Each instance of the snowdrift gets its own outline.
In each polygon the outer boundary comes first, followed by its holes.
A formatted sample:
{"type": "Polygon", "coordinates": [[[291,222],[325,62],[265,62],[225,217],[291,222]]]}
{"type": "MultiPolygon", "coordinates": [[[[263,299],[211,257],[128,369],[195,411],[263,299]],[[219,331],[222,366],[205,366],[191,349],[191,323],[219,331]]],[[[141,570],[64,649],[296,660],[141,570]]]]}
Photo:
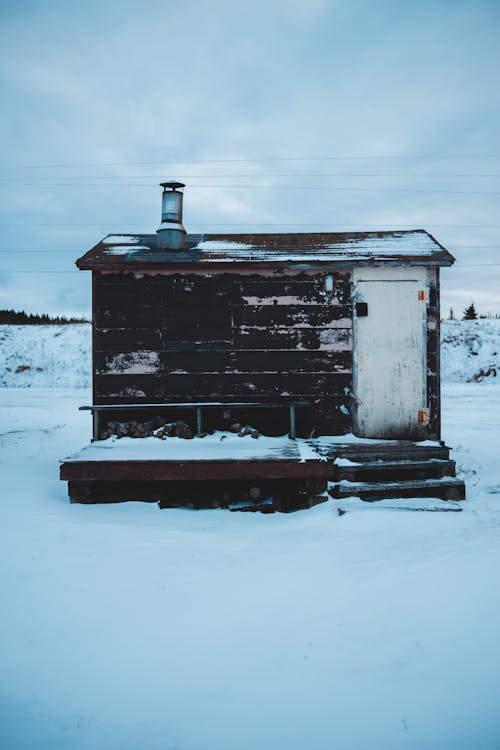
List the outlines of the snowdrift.
{"type": "Polygon", "coordinates": [[[0,387],[41,388],[91,388],[91,324],[73,324],[71,325],[0,325],[0,387]]]}
{"type": "Polygon", "coordinates": [[[461,383],[473,380],[475,376],[488,381],[500,383],[500,319],[483,319],[474,321],[444,321],[441,326],[441,357],[442,383],[461,383]],[[489,370],[489,375],[480,376],[481,369],[486,374],[489,370]]]}

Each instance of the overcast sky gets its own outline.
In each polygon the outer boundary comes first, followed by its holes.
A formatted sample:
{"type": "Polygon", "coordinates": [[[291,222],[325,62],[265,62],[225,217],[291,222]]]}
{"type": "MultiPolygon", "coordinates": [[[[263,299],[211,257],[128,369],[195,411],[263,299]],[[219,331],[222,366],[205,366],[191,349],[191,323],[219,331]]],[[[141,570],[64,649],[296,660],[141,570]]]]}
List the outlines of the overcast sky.
{"type": "Polygon", "coordinates": [[[90,273],[76,271],[73,261],[109,232],[154,232],[160,222],[160,179],[173,176],[187,182],[184,223],[188,231],[335,231],[377,228],[426,228],[457,257],[457,265],[443,272],[443,315],[452,305],[458,315],[472,299],[480,312],[500,313],[500,264],[500,235],[500,161],[499,38],[500,2],[475,0],[390,1],[356,0],[148,0],[52,1],[0,2],[0,70],[2,93],[0,128],[0,307],[68,314],[90,311],[90,273]]]}

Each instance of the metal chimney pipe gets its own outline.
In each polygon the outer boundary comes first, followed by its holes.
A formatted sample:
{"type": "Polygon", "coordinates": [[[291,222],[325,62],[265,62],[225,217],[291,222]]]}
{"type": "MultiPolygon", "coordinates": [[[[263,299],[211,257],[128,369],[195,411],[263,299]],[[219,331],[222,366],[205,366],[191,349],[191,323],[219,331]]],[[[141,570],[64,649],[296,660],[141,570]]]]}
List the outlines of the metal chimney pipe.
{"type": "Polygon", "coordinates": [[[174,181],[169,181],[159,184],[163,187],[162,202],[162,222],[157,231],[158,237],[158,246],[163,249],[178,250],[185,246],[186,231],[182,223],[183,191],[185,184],[174,181]]]}

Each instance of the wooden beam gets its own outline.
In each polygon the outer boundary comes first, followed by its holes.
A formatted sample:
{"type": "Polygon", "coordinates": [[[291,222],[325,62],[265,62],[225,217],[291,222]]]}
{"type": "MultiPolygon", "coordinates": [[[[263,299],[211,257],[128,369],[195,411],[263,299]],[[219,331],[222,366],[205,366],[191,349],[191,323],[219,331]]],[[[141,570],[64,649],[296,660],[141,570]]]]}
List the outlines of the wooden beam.
{"type": "Polygon", "coordinates": [[[278,460],[177,461],[65,461],[60,468],[60,479],[67,480],[96,481],[100,480],[119,481],[133,480],[142,481],[156,480],[166,481],[179,480],[226,479],[243,479],[316,478],[334,479],[335,465],[324,461],[302,461],[278,460]]]}

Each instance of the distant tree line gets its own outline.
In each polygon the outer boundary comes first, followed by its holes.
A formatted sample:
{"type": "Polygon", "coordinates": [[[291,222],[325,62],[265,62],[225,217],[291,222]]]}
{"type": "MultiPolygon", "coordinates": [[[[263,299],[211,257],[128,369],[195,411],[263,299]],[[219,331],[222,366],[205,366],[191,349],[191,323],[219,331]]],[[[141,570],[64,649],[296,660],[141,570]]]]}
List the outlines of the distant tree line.
{"type": "Polygon", "coordinates": [[[75,324],[88,323],[89,321],[84,318],[70,318],[63,316],[51,316],[47,314],[28,314],[23,311],[17,311],[4,309],[0,309],[0,324],[29,325],[56,325],[75,324]]]}
{"type": "MultiPolygon", "coordinates": [[[[498,313],[494,315],[489,312],[485,316],[484,314],[478,315],[474,304],[473,302],[463,311],[462,320],[475,320],[479,318],[482,319],[498,319],[500,316],[498,313]]],[[[453,308],[451,308],[449,315],[449,320],[459,320],[455,316],[453,308]]]]}

